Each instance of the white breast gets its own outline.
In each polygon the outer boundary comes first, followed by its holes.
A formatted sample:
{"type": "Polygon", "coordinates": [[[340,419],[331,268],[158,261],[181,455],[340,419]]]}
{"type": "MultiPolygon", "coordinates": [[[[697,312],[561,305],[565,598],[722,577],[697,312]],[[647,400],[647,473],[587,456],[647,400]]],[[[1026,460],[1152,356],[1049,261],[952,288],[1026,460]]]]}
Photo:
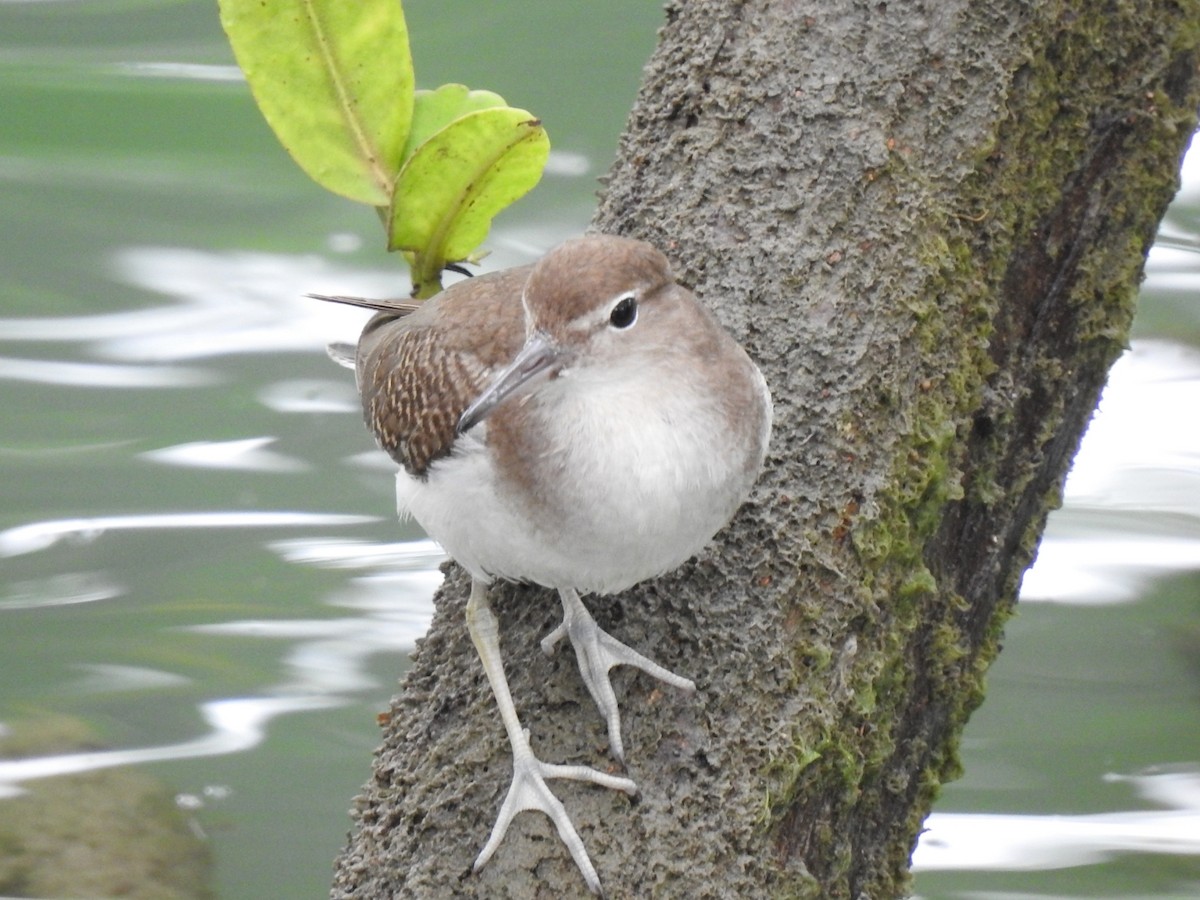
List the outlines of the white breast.
{"type": "Polygon", "coordinates": [[[535,507],[495,470],[482,425],[460,439],[452,455],[432,465],[424,482],[398,473],[398,502],[472,575],[486,580],[492,576],[601,593],[613,592],[672,569],[699,551],[736,511],[756,476],[769,426],[769,396],[757,370],[752,370],[761,388],[763,415],[754,434],[733,434],[716,407],[696,386],[676,380],[647,391],[644,375],[623,380],[610,371],[602,382],[590,383],[585,376],[564,378],[540,390],[536,408],[546,434],[553,435],[537,464],[542,503],[535,507]]]}

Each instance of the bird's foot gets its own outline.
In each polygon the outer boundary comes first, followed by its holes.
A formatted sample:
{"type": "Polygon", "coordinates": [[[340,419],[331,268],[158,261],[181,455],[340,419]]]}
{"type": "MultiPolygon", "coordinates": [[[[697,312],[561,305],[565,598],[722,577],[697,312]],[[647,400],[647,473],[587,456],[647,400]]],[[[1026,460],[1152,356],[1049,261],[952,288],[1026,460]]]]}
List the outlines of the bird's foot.
{"type": "Polygon", "coordinates": [[[553,653],[558,642],[566,635],[574,647],[581,676],[606,722],[611,751],[618,760],[624,760],[619,709],[608,671],[616,665],[629,665],[681,690],[695,692],[694,682],[670,671],[611,636],[598,625],[574,590],[560,590],[564,613],[564,621],[541,641],[542,651],[548,655],[553,653]]]}
{"type": "Polygon", "coordinates": [[[488,840],[474,863],[474,871],[478,872],[489,860],[503,839],[514,817],[523,810],[540,810],[550,818],[592,892],[601,895],[600,881],[582,842],[561,802],[549,789],[546,780],[555,778],[589,782],[633,795],[637,790],[633,781],[584,766],[547,764],[534,757],[528,742],[528,730],[523,730],[520,741],[513,741],[513,777],[506,797],[488,840]]]}

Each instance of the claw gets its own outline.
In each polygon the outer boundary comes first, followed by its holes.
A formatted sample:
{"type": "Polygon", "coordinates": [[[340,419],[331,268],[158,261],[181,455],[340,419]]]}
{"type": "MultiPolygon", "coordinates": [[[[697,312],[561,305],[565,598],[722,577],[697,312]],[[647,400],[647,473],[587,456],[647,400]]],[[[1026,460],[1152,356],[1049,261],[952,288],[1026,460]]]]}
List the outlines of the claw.
{"type": "Polygon", "coordinates": [[[600,882],[581,839],[562,804],[546,785],[546,780],[555,778],[589,782],[633,795],[637,789],[631,780],[601,772],[585,766],[569,766],[543,763],[534,756],[528,744],[528,731],[523,729],[522,738],[513,749],[513,778],[504,802],[487,842],[474,863],[474,871],[478,872],[489,860],[502,841],[512,821],[518,813],[527,810],[540,810],[551,819],[593,894],[601,894],[600,882]]]}
{"type": "Polygon", "coordinates": [[[564,621],[541,641],[542,650],[548,655],[553,654],[556,644],[565,636],[569,637],[575,651],[581,676],[606,723],[611,752],[617,760],[625,761],[619,709],[608,671],[616,665],[630,665],[662,681],[688,693],[696,691],[694,682],[668,670],[608,634],[594,620],[574,590],[559,589],[564,611],[564,621]]]}

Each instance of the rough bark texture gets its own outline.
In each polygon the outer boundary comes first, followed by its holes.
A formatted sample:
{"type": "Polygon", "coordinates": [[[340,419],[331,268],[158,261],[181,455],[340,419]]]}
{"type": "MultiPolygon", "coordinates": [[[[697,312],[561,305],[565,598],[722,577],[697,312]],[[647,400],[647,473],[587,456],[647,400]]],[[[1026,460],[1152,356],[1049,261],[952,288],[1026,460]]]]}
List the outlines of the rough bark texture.
{"type": "MultiPolygon", "coordinates": [[[[673,575],[590,607],[612,633],[697,681],[699,693],[686,698],[626,670],[614,679],[624,715],[629,774],[642,789],[636,800],[586,785],[556,783],[611,897],[898,897],[908,890],[907,857],[940,784],[956,774],[959,731],[983,694],[983,675],[1109,366],[1124,345],[1145,253],[1170,196],[1200,101],[1197,0],[1128,2],[815,2],[696,0],[671,4],[595,225],[654,241],[760,361],[775,396],[777,423],[768,470],[742,514],[701,557],[673,575]]],[[[544,816],[520,816],[488,868],[473,877],[470,866],[490,827],[510,778],[507,744],[463,624],[464,579],[453,571],[392,715],[333,887],[334,897],[583,897],[582,881],[544,816]]],[[[492,592],[516,703],[543,759],[606,766],[605,733],[567,652],[546,660],[536,642],[558,619],[557,601],[544,590],[509,587],[492,592]]]]}

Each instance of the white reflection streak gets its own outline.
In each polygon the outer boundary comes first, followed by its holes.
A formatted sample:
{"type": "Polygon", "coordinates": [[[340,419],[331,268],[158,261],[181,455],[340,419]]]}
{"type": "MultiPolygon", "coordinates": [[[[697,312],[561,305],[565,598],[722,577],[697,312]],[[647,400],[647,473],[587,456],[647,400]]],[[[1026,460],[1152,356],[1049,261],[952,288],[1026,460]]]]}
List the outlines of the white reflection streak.
{"type": "Polygon", "coordinates": [[[50,341],[88,344],[103,357],[130,362],[159,362],[277,351],[321,350],[330,339],[354,339],[369,313],[308,299],[306,293],[344,293],[371,296],[397,292],[397,273],[369,273],[332,265],[320,257],[242,252],[210,252],[182,248],[134,247],[119,252],[113,262],[119,279],[140,289],[171,298],[178,302],[114,313],[76,316],[0,318],[0,339],[7,341],[50,341]]]}
{"type": "Polygon", "coordinates": [[[315,710],[344,705],[345,701],[327,697],[300,696],[296,697],[246,698],[211,701],[198,707],[212,731],[200,738],[179,743],[147,748],[86,752],[0,761],[0,798],[20,794],[19,783],[35,779],[79,773],[114,767],[228,754],[248,750],[260,744],[265,736],[267,723],[277,716],[294,712],[315,710]]]}
{"type": "Polygon", "coordinates": [[[1193,412],[1200,408],[1200,354],[1188,347],[1163,341],[1138,341],[1114,364],[1095,416],[1089,426],[1065,487],[1065,501],[1069,505],[1085,502],[1130,508],[1163,508],[1159,498],[1147,498],[1129,478],[1130,474],[1151,469],[1180,470],[1191,475],[1198,484],[1168,497],[1171,510],[1200,514],[1200,417],[1193,412]]]}
{"type": "Polygon", "coordinates": [[[570,177],[584,177],[591,171],[591,163],[587,156],[583,154],[551,149],[545,168],[546,175],[570,177]]]}
{"type": "Polygon", "coordinates": [[[1022,602],[1041,601],[1083,604],[1100,604],[1132,601],[1141,596],[1146,580],[1172,573],[1200,569],[1200,540],[1195,539],[1130,535],[1118,539],[1096,538],[1046,538],[1039,549],[1037,564],[1025,573],[1020,594],[1022,602]]]}
{"type": "Polygon", "coordinates": [[[331,265],[320,257],[241,252],[220,253],[178,248],[149,248],[125,249],[116,261],[122,279],[141,288],[181,300],[181,307],[200,316],[196,326],[185,333],[171,330],[109,336],[100,349],[112,358],[132,360],[198,358],[240,353],[318,349],[337,336],[355,337],[367,313],[343,309],[305,297],[306,293],[364,293],[369,296],[388,291],[382,285],[391,282],[395,294],[399,274],[373,276],[331,265]]]}
{"type": "Polygon", "coordinates": [[[299,538],[272,542],[268,546],[286,561],[334,569],[357,569],[374,568],[385,565],[398,567],[434,569],[447,558],[445,551],[434,540],[424,539],[385,544],[368,541],[322,538],[299,538]]]}
{"type": "Polygon", "coordinates": [[[376,688],[379,682],[366,671],[367,660],[376,653],[399,654],[407,652],[428,629],[432,613],[431,597],[443,578],[436,567],[446,557],[439,546],[428,540],[382,545],[369,542],[318,538],[275,542],[269,546],[286,561],[326,568],[384,570],[351,579],[347,589],[331,600],[332,605],[359,611],[363,614],[341,619],[245,620],[187,627],[189,632],[285,640],[295,642],[284,659],[291,679],[271,689],[273,693],[323,695],[335,692],[350,692],[376,688]]]}
{"type": "Polygon", "coordinates": [[[18,526],[0,532],[0,559],[45,550],[66,538],[89,542],[109,531],[217,528],[303,527],[362,524],[380,521],[376,516],[290,512],[201,512],[189,513],[155,514],[50,520],[18,526]]]}
{"type": "Polygon", "coordinates": [[[208,82],[244,82],[244,75],[238,66],[172,62],[135,62],[119,64],[118,70],[124,74],[208,82]]]}
{"type": "Polygon", "coordinates": [[[1074,867],[1102,862],[1118,853],[1129,852],[1200,856],[1200,807],[1196,806],[1197,775],[1175,773],[1129,778],[1145,797],[1177,806],[1173,810],[1076,815],[930,814],[912,858],[913,871],[976,870],[1005,871],[1031,871],[1074,867]]]}
{"type": "Polygon", "coordinates": [[[134,692],[186,685],[191,683],[191,679],[176,673],[140,666],[113,664],[78,664],[74,667],[86,673],[73,686],[72,690],[84,693],[97,693],[134,692]]]}
{"type": "Polygon", "coordinates": [[[292,379],[273,383],[259,391],[258,398],[267,408],[284,413],[351,413],[361,415],[362,408],[358,393],[352,383],[344,381],[305,379],[292,379]]]}
{"type": "Polygon", "coordinates": [[[138,454],[143,458],[162,464],[218,469],[280,473],[308,471],[311,467],[302,460],[266,449],[277,438],[266,436],[225,441],[198,441],[170,446],[138,454]]]}
{"type": "Polygon", "coordinates": [[[112,582],[103,572],[65,572],[34,580],[14,584],[6,595],[0,598],[0,611],[49,608],[99,602],[121,596],[125,591],[124,587],[112,582]]]}
{"type": "Polygon", "coordinates": [[[190,633],[278,639],[293,642],[283,661],[291,676],[289,680],[268,689],[273,693],[321,696],[378,689],[378,680],[366,673],[366,663],[374,654],[385,653],[399,655],[413,647],[416,641],[427,631],[433,607],[428,601],[438,581],[428,584],[428,579],[418,579],[428,609],[422,614],[399,592],[393,597],[394,608],[389,615],[374,614],[333,620],[327,619],[278,621],[266,620],[248,620],[187,627],[190,633]]]}
{"type": "Polygon", "coordinates": [[[1200,569],[1200,538],[1181,533],[1180,522],[1193,522],[1192,533],[1200,533],[1200,419],[1192,411],[1200,408],[1200,354],[1188,347],[1164,341],[1139,341],[1115,363],[1095,416],[1086,433],[1064,489],[1064,508],[1052,514],[1034,566],[1026,572],[1020,592],[1021,600],[1080,604],[1126,602],[1143,595],[1146,581],[1165,574],[1200,569]],[[1164,516],[1171,516],[1173,525],[1164,529],[1164,516]],[[1120,535],[1114,538],[1113,525],[1120,526],[1120,535]]]}
{"type": "Polygon", "coordinates": [[[0,379],[56,385],[63,385],[93,388],[135,388],[186,387],[212,384],[221,380],[213,373],[188,367],[86,363],[7,357],[0,357],[0,379]]]}
{"type": "Polygon", "coordinates": [[[1120,852],[1164,853],[1200,856],[1200,814],[1175,812],[1133,812],[1082,816],[1030,816],[987,814],[970,815],[937,813],[930,815],[912,860],[914,871],[972,870],[1031,871],[1072,867],[1099,863],[1120,852]]]}

